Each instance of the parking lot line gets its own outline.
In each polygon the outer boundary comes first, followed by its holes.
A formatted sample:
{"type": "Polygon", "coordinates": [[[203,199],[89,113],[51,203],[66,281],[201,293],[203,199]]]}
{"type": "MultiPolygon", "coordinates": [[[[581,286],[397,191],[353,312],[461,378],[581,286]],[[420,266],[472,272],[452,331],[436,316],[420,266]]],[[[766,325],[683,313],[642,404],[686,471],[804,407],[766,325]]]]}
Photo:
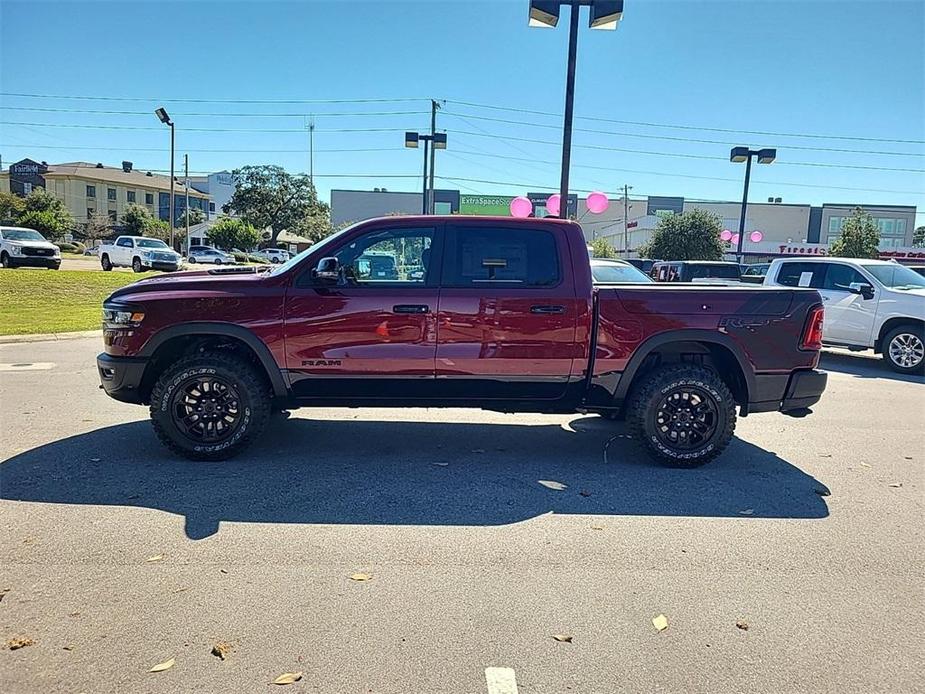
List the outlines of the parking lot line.
{"type": "Polygon", "coordinates": [[[487,667],[485,673],[488,694],[518,694],[515,672],[512,668],[496,667],[487,667]]]}

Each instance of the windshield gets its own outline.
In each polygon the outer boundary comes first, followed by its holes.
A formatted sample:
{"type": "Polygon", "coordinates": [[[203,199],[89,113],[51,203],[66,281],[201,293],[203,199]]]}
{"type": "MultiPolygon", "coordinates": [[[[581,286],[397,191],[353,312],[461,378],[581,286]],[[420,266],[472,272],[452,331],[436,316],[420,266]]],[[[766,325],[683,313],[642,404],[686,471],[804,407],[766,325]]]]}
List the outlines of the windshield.
{"type": "Polygon", "coordinates": [[[894,264],[884,265],[876,264],[862,265],[863,268],[885,286],[894,289],[910,289],[925,288],[925,278],[909,268],[899,264],[894,264]]]}
{"type": "Polygon", "coordinates": [[[622,283],[651,283],[654,281],[638,269],[629,264],[592,262],[591,267],[592,276],[595,283],[601,284],[622,283]]]}
{"type": "Polygon", "coordinates": [[[315,252],[328,242],[333,242],[360,223],[359,222],[352,225],[348,226],[333,234],[317,242],[280,265],[269,273],[273,276],[286,272],[293,267],[301,262],[301,260],[315,252]]]}
{"type": "Polygon", "coordinates": [[[136,246],[142,248],[169,249],[165,242],[157,239],[136,239],[136,246]]]}
{"type": "Polygon", "coordinates": [[[40,234],[34,230],[22,229],[8,229],[2,231],[2,236],[5,240],[24,241],[45,241],[46,239],[40,234]]]}

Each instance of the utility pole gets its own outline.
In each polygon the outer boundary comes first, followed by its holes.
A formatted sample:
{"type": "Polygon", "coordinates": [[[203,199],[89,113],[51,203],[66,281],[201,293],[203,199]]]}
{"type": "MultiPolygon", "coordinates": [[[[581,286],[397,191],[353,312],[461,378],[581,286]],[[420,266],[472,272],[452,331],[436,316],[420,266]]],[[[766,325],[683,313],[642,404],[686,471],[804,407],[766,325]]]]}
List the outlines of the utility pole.
{"type": "MultiPolygon", "coordinates": [[[[433,215],[435,210],[434,189],[434,175],[435,153],[436,147],[431,146],[430,153],[429,168],[429,182],[428,186],[429,192],[427,206],[427,213],[433,215]]],[[[432,99],[431,102],[432,106],[431,113],[431,144],[433,144],[436,131],[436,112],[440,107],[437,101],[432,99]]]]}
{"type": "Polygon", "coordinates": [[[624,199],[623,240],[623,252],[628,257],[629,248],[628,241],[628,224],[629,220],[628,215],[629,206],[628,195],[628,190],[632,188],[624,183],[624,199]]]}
{"type": "Polygon", "coordinates": [[[172,122],[170,128],[171,142],[170,147],[171,151],[170,172],[170,189],[169,212],[170,244],[171,250],[175,250],[174,242],[175,222],[175,218],[174,214],[175,210],[174,191],[175,178],[174,171],[174,156],[175,138],[174,139],[175,130],[172,122]]]}
{"type": "Polygon", "coordinates": [[[186,235],[187,255],[189,254],[190,242],[190,220],[189,181],[188,158],[188,154],[184,154],[185,183],[185,227],[186,235]]]}

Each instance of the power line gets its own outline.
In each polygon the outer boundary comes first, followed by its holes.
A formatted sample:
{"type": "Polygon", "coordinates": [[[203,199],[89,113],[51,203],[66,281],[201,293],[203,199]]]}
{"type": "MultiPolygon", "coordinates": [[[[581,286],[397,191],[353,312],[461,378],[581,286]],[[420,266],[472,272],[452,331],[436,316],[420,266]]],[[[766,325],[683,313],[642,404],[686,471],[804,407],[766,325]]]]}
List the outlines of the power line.
{"type": "MultiPolygon", "coordinates": [[[[164,152],[164,147],[150,148],[144,148],[132,146],[120,147],[68,146],[30,144],[0,143],[0,147],[11,147],[66,150],[113,151],[124,152],[164,152]]],[[[183,148],[183,152],[198,153],[297,153],[304,154],[304,148],[298,149],[242,149],[238,148],[232,149],[189,149],[183,148]]],[[[387,148],[353,148],[315,149],[315,153],[384,152],[389,151],[403,151],[405,147],[391,147],[387,148]]]]}
{"type": "MultiPolygon", "coordinates": [[[[36,112],[93,114],[100,115],[118,115],[152,117],[152,111],[136,111],[93,109],[80,109],[40,107],[0,106],[0,110],[36,112]]],[[[261,117],[276,118],[304,117],[309,114],[302,112],[280,113],[252,113],[230,112],[175,112],[173,116],[194,117],[242,117],[257,118],[261,117]]],[[[381,117],[388,116],[428,115],[430,111],[353,111],[349,112],[338,112],[314,113],[313,115],[320,117],[328,116],[333,117],[371,116],[381,117]]]]}
{"type": "MultiPolygon", "coordinates": [[[[704,131],[780,137],[790,137],[814,139],[832,139],[856,141],[878,142],[908,144],[925,144],[925,140],[884,138],[813,133],[790,133],[756,130],[747,130],[678,124],[672,124],[614,119],[601,117],[576,115],[575,119],[648,127],[704,131]]],[[[561,118],[563,114],[557,113],[513,107],[493,105],[447,99],[446,102],[477,108],[524,113],[561,118]]]]}
{"type": "MultiPolygon", "coordinates": [[[[718,177],[695,175],[667,173],[663,171],[624,169],[571,163],[571,167],[595,170],[613,173],[628,173],[666,177],[670,177],[729,182],[740,184],[741,178],[718,177]]],[[[866,187],[862,188],[826,185],[796,183],[788,182],[756,180],[755,182],[765,185],[852,191],[915,195],[925,195],[923,191],[912,191],[880,189],[866,187]]],[[[555,161],[517,158],[504,155],[496,155],[483,152],[463,151],[454,150],[455,154],[463,154],[473,156],[493,158],[515,161],[521,161],[558,166],[560,162],[555,161]]]]}
{"type": "Polygon", "coordinates": [[[217,99],[195,98],[168,98],[130,97],[71,95],[57,95],[5,92],[0,92],[0,96],[45,99],[104,101],[142,102],[152,102],[161,101],[167,103],[217,103],[240,104],[340,104],[363,103],[394,103],[424,101],[430,102],[430,98],[418,97],[375,98],[343,99],[217,99]]]}
{"type": "MultiPolygon", "coordinates": [[[[574,131],[602,135],[685,142],[729,146],[737,146],[736,142],[723,141],[662,135],[655,135],[608,131],[585,128],[573,128],[574,131]]],[[[786,149],[843,153],[900,156],[925,157],[925,152],[876,151],[841,148],[816,147],[796,145],[787,145],[786,149]]],[[[562,130],[560,125],[532,123],[508,119],[496,118],[466,114],[465,119],[461,114],[445,111],[445,115],[459,118],[467,122],[466,118],[470,118],[520,126],[536,127],[557,130],[562,130]]]]}
{"type": "MultiPolygon", "coordinates": [[[[610,147],[598,145],[577,144],[572,147],[604,151],[610,151],[668,157],[723,161],[729,160],[725,157],[668,152],[663,152],[610,147]]],[[[782,161],[777,159],[776,166],[802,166],[867,170],[918,173],[925,173],[925,169],[896,168],[892,167],[880,167],[861,165],[833,164],[814,162],[804,162],[782,161]]],[[[478,137],[488,137],[496,139],[508,139],[521,142],[556,146],[560,146],[560,142],[540,140],[501,135],[452,130],[447,130],[447,132],[478,137]]]]}
{"type": "MultiPolygon", "coordinates": [[[[2,121],[0,125],[11,126],[9,125],[19,126],[84,129],[146,131],[162,131],[163,127],[151,126],[99,125],[85,124],[63,124],[16,122],[2,121]]],[[[183,127],[183,132],[237,132],[260,133],[304,133],[304,128],[279,129],[245,128],[197,128],[183,127]]],[[[404,132],[406,128],[344,128],[342,129],[317,129],[316,132],[340,133],[375,132],[404,132]]]]}

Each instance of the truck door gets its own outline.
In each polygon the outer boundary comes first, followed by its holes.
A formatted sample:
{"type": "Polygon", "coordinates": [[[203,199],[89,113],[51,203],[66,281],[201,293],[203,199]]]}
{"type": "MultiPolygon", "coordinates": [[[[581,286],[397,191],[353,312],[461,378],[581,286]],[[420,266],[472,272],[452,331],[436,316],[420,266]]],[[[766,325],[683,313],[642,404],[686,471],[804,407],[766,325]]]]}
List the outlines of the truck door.
{"type": "Polygon", "coordinates": [[[831,261],[825,263],[826,271],[819,291],[823,298],[825,308],[824,329],[827,339],[844,344],[867,346],[872,345],[872,334],[879,297],[875,293],[871,299],[850,291],[850,285],[867,285],[874,287],[874,283],[848,264],[831,261]]]}
{"type": "Polygon", "coordinates": [[[134,242],[132,238],[128,237],[121,237],[117,239],[115,247],[115,257],[110,260],[118,265],[131,265],[133,252],[134,242]]]}
{"type": "Polygon", "coordinates": [[[436,364],[437,388],[441,397],[464,399],[556,399],[564,396],[577,352],[576,329],[580,309],[588,301],[578,302],[565,233],[550,225],[527,226],[500,221],[494,223],[461,221],[447,224],[438,318],[438,338],[436,364]]]}
{"type": "Polygon", "coordinates": [[[336,268],[324,268],[335,277],[320,277],[314,268],[306,268],[288,289],[284,311],[285,323],[286,362],[294,393],[300,398],[387,397],[398,398],[428,395],[433,387],[439,264],[429,262],[432,254],[439,253],[437,223],[401,223],[397,217],[395,223],[380,224],[347,236],[340,245],[324,251],[325,256],[337,258],[336,268]]]}

